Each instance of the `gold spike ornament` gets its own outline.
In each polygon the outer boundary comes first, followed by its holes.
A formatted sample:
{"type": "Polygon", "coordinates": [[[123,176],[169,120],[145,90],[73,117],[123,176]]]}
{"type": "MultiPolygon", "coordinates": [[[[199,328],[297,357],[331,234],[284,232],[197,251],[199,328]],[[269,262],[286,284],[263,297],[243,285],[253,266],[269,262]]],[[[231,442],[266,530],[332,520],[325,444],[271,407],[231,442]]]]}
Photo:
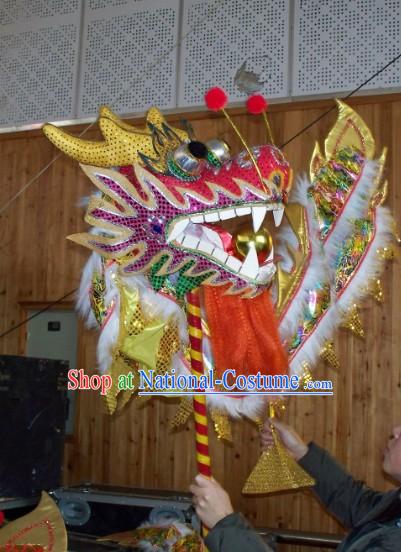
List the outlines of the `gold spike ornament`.
{"type": "MultiPolygon", "coordinates": [[[[315,485],[315,481],[288,453],[279,438],[273,425],[271,425],[271,429],[273,437],[274,443],[270,448],[263,452],[257,464],[245,484],[242,492],[246,494],[265,494],[306,487],[315,485]]],[[[270,418],[274,417],[274,409],[270,404],[270,418]]]]}
{"type": "Polygon", "coordinates": [[[353,304],[350,308],[346,317],[341,327],[348,329],[355,335],[359,337],[364,338],[365,334],[360,317],[358,308],[356,304],[353,304]]]}
{"type": "Polygon", "coordinates": [[[384,297],[382,283],[380,279],[379,278],[375,278],[371,283],[370,290],[374,298],[378,303],[382,304],[384,301],[384,297]]]}
{"type": "Polygon", "coordinates": [[[211,416],[217,436],[219,440],[225,440],[229,442],[233,441],[232,434],[231,425],[229,419],[227,415],[221,411],[217,409],[211,409],[211,416]]]}
{"type": "Polygon", "coordinates": [[[193,413],[193,402],[191,397],[182,397],[179,406],[175,413],[174,417],[170,422],[170,430],[174,430],[183,425],[186,424],[189,418],[193,413]]]}
{"type": "Polygon", "coordinates": [[[340,370],[340,363],[338,357],[334,348],[334,343],[328,340],[324,344],[320,352],[320,357],[331,367],[336,370],[340,370]]]}

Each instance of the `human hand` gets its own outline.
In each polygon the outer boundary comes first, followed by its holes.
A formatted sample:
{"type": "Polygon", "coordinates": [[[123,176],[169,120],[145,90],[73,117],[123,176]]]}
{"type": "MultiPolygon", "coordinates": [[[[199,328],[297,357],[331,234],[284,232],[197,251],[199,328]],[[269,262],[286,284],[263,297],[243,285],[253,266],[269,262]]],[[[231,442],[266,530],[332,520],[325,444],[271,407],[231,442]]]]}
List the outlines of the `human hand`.
{"type": "Polygon", "coordinates": [[[212,529],[221,519],[234,512],[229,495],[214,478],[210,479],[198,474],[189,489],[193,494],[193,501],[195,508],[197,514],[206,527],[212,529]]]}
{"type": "Polygon", "coordinates": [[[280,421],[275,418],[269,418],[264,424],[261,434],[261,444],[263,449],[267,449],[272,446],[274,443],[271,426],[273,425],[277,432],[279,438],[291,456],[297,461],[301,459],[308,451],[308,447],[295,430],[291,427],[283,422],[280,421]]]}

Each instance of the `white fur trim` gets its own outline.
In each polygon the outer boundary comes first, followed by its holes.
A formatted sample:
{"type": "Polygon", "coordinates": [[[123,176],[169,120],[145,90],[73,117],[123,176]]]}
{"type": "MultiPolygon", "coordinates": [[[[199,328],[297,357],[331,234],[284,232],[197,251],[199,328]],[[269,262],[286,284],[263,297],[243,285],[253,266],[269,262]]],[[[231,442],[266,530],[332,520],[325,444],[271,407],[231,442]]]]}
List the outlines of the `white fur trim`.
{"type": "MultiPolygon", "coordinates": [[[[377,249],[389,245],[393,239],[392,230],[393,219],[387,208],[379,206],[376,210],[376,218],[375,222],[376,232],[366,255],[360,263],[351,281],[336,302],[331,305],[313,332],[300,347],[292,359],[289,370],[293,374],[300,374],[302,362],[307,361],[312,367],[318,360],[321,349],[326,340],[330,339],[354,302],[358,303],[368,295],[367,286],[370,280],[379,276],[382,270],[384,261],[377,254],[377,249]]],[[[341,241],[337,245],[337,253],[342,245],[341,241]]]]}
{"type": "Polygon", "coordinates": [[[93,272],[102,272],[101,256],[93,252],[86,263],[83,270],[80,282],[76,304],[76,308],[81,317],[85,320],[85,325],[89,328],[97,328],[98,324],[91,307],[90,292],[92,285],[93,272]]]}
{"type": "MultiPolygon", "coordinates": [[[[320,240],[318,236],[318,230],[314,204],[313,202],[307,200],[307,191],[310,186],[309,180],[305,178],[298,181],[290,200],[296,199],[302,205],[306,205],[306,215],[308,226],[310,245],[311,248],[309,265],[306,267],[302,282],[292,299],[284,315],[279,327],[280,335],[283,341],[291,338],[296,330],[299,321],[308,303],[308,291],[318,282],[328,282],[328,268],[323,254],[320,240]]],[[[290,243],[293,248],[298,247],[298,242],[291,229],[291,234],[295,237],[289,239],[289,233],[287,228],[281,233],[282,241],[279,254],[285,259],[290,257],[287,249],[285,243],[290,243]]],[[[292,270],[287,259],[285,266],[287,270],[292,270]]]]}

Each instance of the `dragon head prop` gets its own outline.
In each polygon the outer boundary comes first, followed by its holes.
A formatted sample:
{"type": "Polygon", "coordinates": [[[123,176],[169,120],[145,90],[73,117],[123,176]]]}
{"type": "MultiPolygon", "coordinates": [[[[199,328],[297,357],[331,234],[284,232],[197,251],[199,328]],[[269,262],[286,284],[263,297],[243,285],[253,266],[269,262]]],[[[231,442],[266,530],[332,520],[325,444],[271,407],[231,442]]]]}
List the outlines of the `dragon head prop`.
{"type": "MultiPolygon", "coordinates": [[[[310,164],[310,178],[299,178],[288,200],[293,174],[281,151],[274,146],[265,111],[268,103],[258,94],[247,101],[248,112],[263,114],[269,137],[268,144],[250,148],[224,109],[228,97],[217,87],[206,101],[209,108],[224,113],[245,149],[234,157],[223,140],[196,141],[190,128],[180,129],[171,127],[156,108],[149,109],[143,130],[127,124],[105,107],[100,110],[99,124],[104,140],[97,142],[76,138],[51,125],[44,125],[45,135],[60,149],[78,161],[99,191],[89,201],[85,220],[94,227],[92,232],[74,235],[71,239],[93,250],[81,278],[78,307],[90,326],[101,328],[97,350],[99,371],[110,374],[113,386],[105,396],[110,412],[123,407],[138,389],[138,373],[203,375],[203,366],[220,377],[228,370],[245,379],[245,384],[216,389],[206,397],[194,396],[195,419],[206,420],[206,403],[220,437],[229,433],[226,416],[259,418],[266,405],[266,394],[252,391],[250,376],[298,375],[301,383],[311,381],[309,370],[321,357],[334,365],[337,361],[331,340],[334,330],[341,325],[356,329],[360,324],[356,307],[378,284],[384,261],[392,251],[394,220],[383,204],[388,184],[382,182],[385,152],[375,160],[375,141],[365,122],[349,107],[338,101],[339,115],[324,144],[324,154],[316,144],[310,164]],[[129,373],[137,379],[133,387],[120,389],[116,382],[129,373]],[[201,294],[191,292],[201,285],[201,294]]],[[[185,422],[192,410],[185,395],[172,426],[185,422]]],[[[207,425],[197,424],[199,451],[203,451],[207,425]]],[[[263,481],[267,472],[260,468],[263,481]]]]}
{"type": "Polygon", "coordinates": [[[242,297],[255,295],[270,285],[275,272],[272,234],[264,226],[266,214],[272,210],[275,226],[280,224],[291,183],[292,172],[281,151],[272,145],[263,145],[231,157],[227,143],[217,139],[204,143],[194,140],[190,129],[183,130],[170,126],[156,108],[148,110],[145,129],[139,129],[125,123],[105,107],[100,109],[99,124],[105,141],[95,142],[76,138],[49,124],[44,126],[44,133],[60,149],[82,163],[82,168],[102,194],[91,196],[85,220],[96,228],[96,232],[73,235],[71,239],[97,252],[105,258],[117,261],[126,275],[146,273],[153,288],[157,291],[168,284],[179,297],[202,283],[215,286],[226,284],[225,293],[240,293],[242,297]]]}

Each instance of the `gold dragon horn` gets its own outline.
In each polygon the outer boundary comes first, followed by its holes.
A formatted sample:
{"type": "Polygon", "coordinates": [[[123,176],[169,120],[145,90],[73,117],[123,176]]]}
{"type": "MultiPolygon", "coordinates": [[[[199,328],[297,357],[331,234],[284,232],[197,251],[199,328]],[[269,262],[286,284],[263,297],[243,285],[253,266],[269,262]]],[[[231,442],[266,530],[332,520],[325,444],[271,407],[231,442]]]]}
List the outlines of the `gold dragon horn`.
{"type": "Polygon", "coordinates": [[[103,167],[122,166],[137,163],[139,160],[138,149],[151,157],[154,153],[151,133],[142,131],[136,132],[133,126],[130,132],[111,119],[101,117],[99,121],[99,125],[105,140],[100,142],[91,140],[85,140],[81,138],[73,136],[59,128],[50,124],[44,125],[43,131],[47,138],[59,149],[69,156],[80,162],[94,166],[103,167]]]}
{"type": "Polygon", "coordinates": [[[350,107],[340,100],[336,100],[339,112],[336,123],[329,133],[325,141],[325,157],[328,159],[335,157],[338,151],[347,146],[357,150],[361,153],[363,157],[370,160],[374,158],[375,148],[375,142],[370,130],[361,117],[350,107]]]}
{"type": "Polygon", "coordinates": [[[130,165],[140,162],[143,156],[150,158],[159,157],[164,159],[166,151],[177,148],[177,140],[172,140],[165,132],[170,131],[177,137],[178,141],[189,141],[187,132],[169,126],[158,109],[152,107],[147,114],[147,127],[139,129],[124,122],[107,107],[103,105],[100,110],[99,124],[104,140],[100,141],[87,140],[73,136],[56,126],[49,124],[44,124],[43,131],[47,138],[59,149],[74,159],[82,163],[99,167],[108,167],[130,165]],[[150,130],[155,127],[159,133],[163,133],[165,139],[158,146],[158,152],[154,147],[154,133],[150,130]]]}
{"type": "Polygon", "coordinates": [[[143,134],[150,135],[149,126],[156,127],[159,131],[163,131],[163,128],[169,128],[179,137],[180,141],[184,142],[189,140],[189,133],[185,130],[173,127],[167,123],[162,113],[156,107],[151,107],[148,111],[146,117],[146,128],[140,129],[128,123],[116,114],[107,106],[104,105],[99,108],[99,125],[101,119],[109,119],[119,126],[121,128],[129,132],[133,132],[139,134],[143,134]]]}
{"type": "Polygon", "coordinates": [[[316,175],[324,163],[325,159],[320,150],[320,147],[318,142],[316,142],[315,145],[310,163],[309,173],[311,182],[313,182],[314,179],[316,175]]]}
{"type": "MultiPolygon", "coordinates": [[[[122,119],[107,106],[103,105],[99,107],[99,122],[101,118],[109,119],[115,123],[121,128],[130,132],[136,132],[140,133],[149,134],[149,130],[147,128],[141,129],[137,128],[129,123],[122,119]]],[[[149,111],[147,115],[147,120],[149,120],[149,111]]]]}

